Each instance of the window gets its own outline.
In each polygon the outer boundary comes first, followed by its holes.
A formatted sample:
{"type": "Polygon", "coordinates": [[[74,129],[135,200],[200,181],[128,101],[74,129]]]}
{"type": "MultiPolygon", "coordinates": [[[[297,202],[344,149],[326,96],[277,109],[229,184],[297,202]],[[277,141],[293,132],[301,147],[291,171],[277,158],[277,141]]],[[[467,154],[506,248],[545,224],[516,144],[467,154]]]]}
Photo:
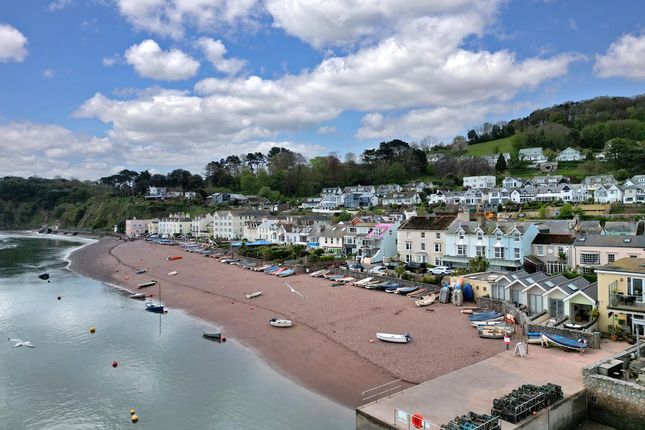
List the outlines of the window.
{"type": "Polygon", "coordinates": [[[421,250],[425,250],[426,248],[426,244],[422,242],[421,245],[421,250]]]}
{"type": "Polygon", "coordinates": [[[527,296],[528,302],[528,306],[530,314],[538,314],[542,312],[543,310],[543,303],[542,296],[538,294],[528,294],[527,296]]]}
{"type": "Polygon", "coordinates": [[[434,247],[435,252],[439,253],[442,252],[442,248],[440,243],[436,243],[435,242],[434,247]]]}
{"type": "Polygon", "coordinates": [[[464,235],[460,234],[459,236],[459,240],[464,240],[464,235]]]}
{"type": "Polygon", "coordinates": [[[437,232],[436,235],[436,239],[440,239],[441,237],[441,233],[437,232]]]}
{"type": "Polygon", "coordinates": [[[638,255],[632,254],[630,254],[629,257],[632,258],[638,258],[638,255]]]}
{"type": "Polygon", "coordinates": [[[477,238],[478,241],[482,241],[483,239],[483,235],[480,233],[478,233],[477,238]]]}
{"type": "Polygon", "coordinates": [[[504,259],[505,255],[504,254],[504,248],[500,247],[495,247],[495,258],[500,259],[504,259]]]}
{"type": "Polygon", "coordinates": [[[412,249],[412,245],[411,242],[405,242],[405,248],[406,250],[410,250],[412,249]]]}
{"type": "Polygon", "coordinates": [[[544,246],[542,245],[538,245],[537,248],[537,255],[540,256],[544,256],[544,246]]]}
{"type": "Polygon", "coordinates": [[[486,247],[484,246],[477,246],[476,249],[476,256],[480,256],[485,257],[486,255],[486,247]]]}
{"type": "Polygon", "coordinates": [[[425,232],[421,232],[421,238],[424,239],[425,237],[425,232]]]}
{"type": "Polygon", "coordinates": [[[615,260],[615,254],[608,254],[608,263],[613,263],[615,260]]]}
{"type": "Polygon", "coordinates": [[[520,233],[516,233],[514,237],[514,240],[517,242],[519,242],[521,238],[521,237],[520,233]]]}
{"type": "Polygon", "coordinates": [[[547,274],[554,274],[563,272],[567,269],[566,263],[562,263],[557,261],[548,261],[547,264],[547,274]]]}
{"type": "Polygon", "coordinates": [[[466,255],[467,247],[466,245],[458,245],[457,248],[457,255],[461,256],[465,256],[466,255]]]}
{"type": "Polygon", "coordinates": [[[502,300],[504,300],[505,296],[504,295],[504,288],[503,286],[493,285],[492,288],[491,294],[492,298],[502,300]]]}
{"type": "Polygon", "coordinates": [[[514,257],[515,259],[519,259],[520,258],[521,250],[519,248],[515,248],[514,251],[514,257]]]}
{"type": "Polygon", "coordinates": [[[406,253],[405,258],[406,263],[412,262],[411,261],[411,257],[408,253],[407,255],[406,253]]]}
{"type": "Polygon", "coordinates": [[[435,263],[434,261],[435,266],[438,266],[442,264],[441,261],[440,257],[435,257],[435,263]]]}
{"type": "Polygon", "coordinates": [[[584,264],[595,265],[599,265],[600,263],[600,255],[598,254],[582,253],[581,256],[581,263],[584,264]]]}
{"type": "Polygon", "coordinates": [[[632,277],[628,278],[628,294],[630,295],[634,295],[642,298],[643,294],[643,279],[639,278],[630,278],[632,277]]]}

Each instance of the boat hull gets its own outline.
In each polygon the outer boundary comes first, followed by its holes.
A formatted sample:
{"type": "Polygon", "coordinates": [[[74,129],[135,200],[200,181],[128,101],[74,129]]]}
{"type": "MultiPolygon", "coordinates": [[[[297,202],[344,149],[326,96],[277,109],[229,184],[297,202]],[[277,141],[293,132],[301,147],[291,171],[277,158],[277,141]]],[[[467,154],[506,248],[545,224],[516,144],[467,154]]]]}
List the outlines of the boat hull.
{"type": "Polygon", "coordinates": [[[262,291],[256,291],[258,292],[251,293],[246,295],[247,299],[250,299],[258,297],[262,294],[262,291]]]}
{"type": "Polygon", "coordinates": [[[411,340],[411,336],[404,334],[377,333],[376,336],[379,340],[386,342],[395,343],[407,343],[411,340]]]}
{"type": "Polygon", "coordinates": [[[283,328],[292,327],[294,323],[290,320],[278,319],[273,319],[269,320],[270,325],[274,327],[283,328]]]}

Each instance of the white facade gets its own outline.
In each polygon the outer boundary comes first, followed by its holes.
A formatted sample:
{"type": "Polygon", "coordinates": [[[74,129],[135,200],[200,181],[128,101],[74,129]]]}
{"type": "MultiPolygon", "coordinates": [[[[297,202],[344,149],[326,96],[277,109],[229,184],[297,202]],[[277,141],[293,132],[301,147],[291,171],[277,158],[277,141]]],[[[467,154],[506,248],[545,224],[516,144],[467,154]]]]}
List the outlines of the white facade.
{"type": "Polygon", "coordinates": [[[125,234],[132,237],[135,236],[140,236],[148,232],[148,226],[149,220],[141,220],[133,219],[131,220],[126,220],[125,227],[125,234]]]}
{"type": "Polygon", "coordinates": [[[536,148],[526,148],[520,149],[518,155],[519,159],[524,161],[528,161],[535,165],[549,161],[545,155],[544,157],[543,151],[541,147],[536,148]]]}
{"type": "Polygon", "coordinates": [[[189,216],[186,214],[184,215],[172,215],[168,218],[163,218],[159,220],[159,230],[158,234],[163,237],[183,236],[187,235],[191,232],[192,222],[189,216]]]}
{"type": "Polygon", "coordinates": [[[191,233],[193,237],[207,238],[212,235],[213,216],[209,214],[205,214],[198,217],[192,220],[191,225],[191,233]]]}
{"type": "Polygon", "coordinates": [[[213,214],[213,236],[217,238],[225,238],[231,240],[238,240],[243,238],[245,223],[248,221],[262,219],[266,217],[266,213],[259,211],[219,211],[214,213],[213,214]]]}
{"type": "Polygon", "coordinates": [[[463,178],[463,186],[470,188],[491,188],[495,187],[496,181],[495,176],[470,176],[463,178]]]}
{"type": "Polygon", "coordinates": [[[573,148],[569,147],[559,153],[556,157],[556,160],[559,161],[565,162],[572,161],[579,161],[583,160],[582,154],[577,150],[573,148]]]}
{"type": "Polygon", "coordinates": [[[594,194],[594,203],[613,203],[622,202],[623,198],[622,191],[618,186],[614,185],[608,185],[602,186],[602,185],[595,189],[594,194]]]}

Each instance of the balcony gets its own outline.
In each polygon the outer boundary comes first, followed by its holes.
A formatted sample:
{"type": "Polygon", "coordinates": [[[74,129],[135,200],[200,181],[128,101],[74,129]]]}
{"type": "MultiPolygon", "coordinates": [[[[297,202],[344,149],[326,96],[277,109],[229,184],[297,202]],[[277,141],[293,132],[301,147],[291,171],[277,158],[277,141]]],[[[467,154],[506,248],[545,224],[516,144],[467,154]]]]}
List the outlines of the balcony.
{"type": "Polygon", "coordinates": [[[642,295],[633,295],[625,294],[621,292],[613,293],[610,292],[609,297],[609,302],[608,309],[614,309],[624,311],[630,311],[645,312],[645,297],[642,295]]]}

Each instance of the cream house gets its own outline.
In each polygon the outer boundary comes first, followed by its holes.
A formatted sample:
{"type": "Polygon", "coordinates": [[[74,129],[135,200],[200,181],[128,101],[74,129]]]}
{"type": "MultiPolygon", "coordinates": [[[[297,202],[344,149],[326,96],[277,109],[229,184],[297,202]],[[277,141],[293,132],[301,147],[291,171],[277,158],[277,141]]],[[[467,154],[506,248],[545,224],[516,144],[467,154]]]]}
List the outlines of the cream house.
{"type": "Polygon", "coordinates": [[[424,263],[435,265],[441,265],[443,256],[445,251],[445,229],[455,220],[455,216],[414,216],[403,222],[399,227],[397,233],[397,251],[400,261],[424,263]]]}
{"type": "Polygon", "coordinates": [[[136,219],[126,220],[125,227],[125,234],[131,237],[138,236],[148,233],[148,224],[150,220],[140,220],[136,219]]]}
{"type": "Polygon", "coordinates": [[[583,274],[590,273],[604,265],[612,263],[622,258],[628,257],[635,258],[645,258],[645,236],[641,235],[621,236],[612,236],[596,234],[578,236],[574,243],[574,258],[571,266],[583,274]]]}

